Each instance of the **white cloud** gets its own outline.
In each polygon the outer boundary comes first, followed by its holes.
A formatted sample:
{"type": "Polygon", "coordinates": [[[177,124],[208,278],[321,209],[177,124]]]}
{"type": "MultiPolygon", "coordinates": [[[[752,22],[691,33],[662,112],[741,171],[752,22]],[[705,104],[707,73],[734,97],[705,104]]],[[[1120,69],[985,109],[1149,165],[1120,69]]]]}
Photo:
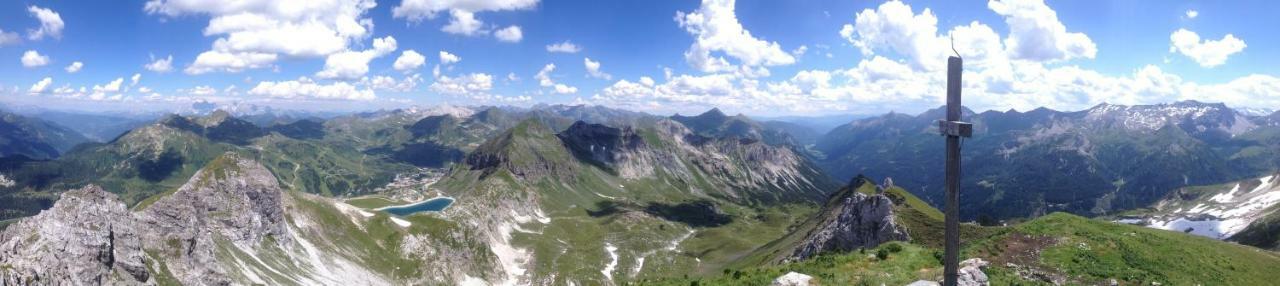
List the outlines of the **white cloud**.
{"type": "Polygon", "coordinates": [[[877,50],[890,50],[908,58],[918,69],[935,68],[935,61],[944,56],[937,32],[937,19],[930,9],[926,8],[918,15],[913,12],[910,6],[896,0],[883,3],[874,10],[866,9],[856,14],[854,24],[845,24],[838,33],[860,50],[864,56],[874,55],[877,50]]]}
{"type": "Polygon", "coordinates": [[[34,50],[29,50],[24,52],[21,60],[23,66],[29,68],[43,66],[48,64],[50,60],[48,56],[42,55],[34,50]]]}
{"type": "Polygon", "coordinates": [[[17,33],[11,32],[7,32],[0,28],[0,47],[12,44],[19,43],[21,40],[17,33]]]}
{"type": "Polygon", "coordinates": [[[416,69],[424,65],[427,59],[422,55],[414,50],[405,50],[396,60],[393,64],[393,69],[400,71],[407,71],[416,69]]]}
{"type": "Polygon", "coordinates": [[[686,61],[695,68],[704,72],[719,72],[737,69],[724,58],[711,53],[720,52],[736,59],[743,65],[742,70],[754,70],[758,67],[767,66],[787,65],[795,62],[794,57],[783,51],[777,42],[768,42],[755,37],[741,25],[734,12],[735,0],[704,0],[699,9],[688,13],[678,11],[675,19],[683,29],[695,37],[694,42],[684,54],[686,61]]]}
{"type": "Polygon", "coordinates": [[[172,70],[172,62],[173,58],[171,54],[165,58],[157,59],[153,56],[151,56],[152,61],[144,66],[145,69],[155,72],[160,73],[166,73],[172,70]]]}
{"type": "Polygon", "coordinates": [[[795,57],[800,57],[804,55],[808,50],[808,48],[806,45],[802,45],[789,52],[795,57]]]}
{"type": "Polygon", "coordinates": [[[76,61],[64,68],[64,70],[68,73],[75,73],[79,71],[83,68],[83,63],[79,61],[76,61]]]}
{"type": "Polygon", "coordinates": [[[988,4],[988,8],[1000,15],[1004,16],[1010,32],[1004,43],[1011,58],[1038,61],[1046,61],[1067,60],[1075,58],[1094,58],[1097,51],[1096,45],[1087,35],[1077,32],[1067,32],[1065,25],[1059,20],[1055,11],[1045,4],[1043,0],[991,0],[988,4]]]}
{"type": "Polygon", "coordinates": [[[1185,17],[1188,19],[1193,19],[1199,16],[1197,15],[1199,14],[1197,10],[1187,10],[1185,13],[1185,17]]]}
{"type": "Polygon", "coordinates": [[[578,89],[575,87],[569,86],[562,84],[557,83],[553,86],[553,90],[555,93],[564,94],[570,94],[577,93],[578,89]]]}
{"type": "Polygon", "coordinates": [[[110,92],[112,93],[120,91],[124,80],[124,78],[118,78],[102,86],[98,85],[93,85],[93,91],[96,93],[101,93],[110,92]]]}
{"type": "Polygon", "coordinates": [[[143,87],[140,87],[136,90],[140,93],[147,94],[152,93],[153,90],[145,86],[141,86],[143,87]]]}
{"type": "Polygon", "coordinates": [[[207,51],[198,55],[193,63],[183,70],[185,73],[195,75],[218,71],[235,73],[248,69],[262,68],[268,66],[277,59],[277,55],[273,53],[258,53],[252,52],[230,53],[215,51],[207,51]]]}
{"type": "Polygon", "coordinates": [[[639,82],[644,85],[650,87],[654,86],[657,83],[653,79],[647,76],[644,76],[640,77],[639,82]]]}
{"type": "Polygon", "coordinates": [[[133,86],[136,86],[139,82],[141,78],[141,74],[140,73],[136,73],[129,79],[131,79],[130,84],[131,88],[133,86]]]}
{"type": "Polygon", "coordinates": [[[460,57],[451,53],[443,50],[439,52],[439,58],[442,64],[447,65],[462,61],[460,57]]]}
{"type": "Polygon", "coordinates": [[[371,100],[376,98],[375,93],[370,89],[360,89],[346,82],[339,81],[328,84],[322,84],[306,77],[302,77],[297,80],[276,82],[266,81],[259,82],[256,86],[248,91],[249,95],[266,96],[276,98],[295,99],[304,98],[346,100],[371,100]]]}
{"type": "Polygon", "coordinates": [[[1176,52],[1184,55],[1194,60],[1203,67],[1209,68],[1224,64],[1230,55],[1240,52],[1247,46],[1244,41],[1237,38],[1230,34],[1225,35],[1221,40],[1211,40],[1207,39],[1203,40],[1197,33],[1184,29],[1180,29],[1170,34],[1171,43],[1170,52],[1176,52]]]}
{"type": "Polygon", "coordinates": [[[446,26],[442,27],[441,31],[452,34],[456,34],[468,36],[475,36],[487,33],[487,31],[482,30],[483,26],[483,22],[475,18],[474,13],[461,10],[453,10],[449,12],[452,16],[451,20],[446,26]]]}
{"type": "Polygon", "coordinates": [[[482,35],[487,31],[482,30],[484,23],[475,17],[476,12],[521,10],[533,8],[539,1],[535,0],[505,0],[449,1],[429,0],[405,0],[392,9],[393,18],[402,18],[415,23],[423,20],[436,18],[440,12],[448,11],[451,17],[449,23],[440,30],[448,33],[471,36],[482,35]]]}
{"type": "Polygon", "coordinates": [[[412,74],[414,75],[407,76],[401,80],[396,80],[395,78],[388,76],[375,76],[372,78],[365,77],[360,82],[376,91],[378,90],[398,92],[409,92],[414,90],[417,86],[423,80],[420,74],[412,74]]]}
{"type": "Polygon", "coordinates": [[[546,51],[554,53],[576,53],[582,50],[578,45],[571,42],[566,40],[566,41],[549,45],[546,46],[546,51]]]}
{"type": "Polygon", "coordinates": [[[197,86],[187,90],[184,92],[190,95],[201,96],[210,96],[216,94],[218,90],[209,86],[203,85],[201,86],[197,86]]]}
{"type": "Polygon", "coordinates": [[[589,75],[592,77],[609,80],[613,77],[610,74],[600,71],[601,63],[597,61],[593,61],[589,58],[584,58],[584,65],[589,75]]]}
{"type": "Polygon", "coordinates": [[[146,13],[175,17],[186,15],[209,15],[211,19],[203,31],[204,36],[217,36],[210,50],[200,53],[186,71],[193,74],[217,71],[236,72],[246,69],[267,67],[281,55],[304,58],[320,57],[347,50],[348,44],[368,36],[374,24],[365,12],[377,5],[371,0],[291,1],[247,0],[230,2],[211,0],[150,0],[143,6],[146,13]]]}
{"type": "Polygon", "coordinates": [[[388,54],[397,49],[397,42],[391,35],[386,37],[375,39],[372,44],[373,48],[362,51],[346,51],[332,54],[327,57],[324,68],[315,74],[318,78],[329,79],[339,78],[342,79],[355,79],[365,75],[369,69],[368,65],[371,60],[388,54]]]}
{"type": "Polygon", "coordinates": [[[38,19],[41,24],[39,28],[28,32],[28,39],[33,40],[39,40],[45,37],[60,38],[65,25],[59,14],[53,10],[32,5],[28,7],[28,12],[34,17],[38,19]]]}
{"type": "Polygon", "coordinates": [[[486,93],[492,89],[492,76],[482,73],[472,73],[458,76],[459,77],[440,76],[429,87],[433,92],[450,95],[477,95],[486,93]]]}
{"type": "Polygon", "coordinates": [[[52,79],[50,77],[46,77],[31,86],[28,91],[33,94],[43,93],[52,83],[52,79]]]}
{"type": "Polygon", "coordinates": [[[509,27],[501,29],[494,31],[494,35],[499,41],[503,42],[512,43],[516,43],[521,41],[523,37],[522,29],[518,26],[509,26],[509,27]]]}
{"type": "Polygon", "coordinates": [[[551,78],[550,74],[556,67],[554,64],[550,63],[546,65],[533,77],[538,80],[541,87],[550,87],[553,92],[563,94],[571,94],[577,92],[577,88],[563,84],[554,82],[551,78]]]}

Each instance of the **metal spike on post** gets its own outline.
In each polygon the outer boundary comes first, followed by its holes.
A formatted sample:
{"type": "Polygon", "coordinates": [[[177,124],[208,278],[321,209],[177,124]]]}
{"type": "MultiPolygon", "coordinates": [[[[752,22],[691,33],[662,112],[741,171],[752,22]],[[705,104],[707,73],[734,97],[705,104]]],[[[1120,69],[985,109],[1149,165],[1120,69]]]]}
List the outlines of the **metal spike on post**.
{"type": "Polygon", "coordinates": [[[962,59],[958,55],[948,58],[946,119],[938,121],[940,133],[946,137],[946,171],[945,184],[946,192],[944,250],[944,286],[957,286],[958,272],[958,260],[960,244],[959,238],[958,197],[960,181],[960,138],[972,136],[972,124],[960,121],[962,113],[961,96],[962,59]]]}

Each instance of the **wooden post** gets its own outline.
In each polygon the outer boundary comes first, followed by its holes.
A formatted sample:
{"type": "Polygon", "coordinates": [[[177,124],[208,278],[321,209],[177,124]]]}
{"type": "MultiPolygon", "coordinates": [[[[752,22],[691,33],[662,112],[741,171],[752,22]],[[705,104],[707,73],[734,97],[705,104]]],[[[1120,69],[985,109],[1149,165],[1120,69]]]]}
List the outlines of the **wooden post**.
{"type": "Polygon", "coordinates": [[[945,164],[946,172],[945,183],[946,193],[944,247],[944,286],[957,286],[960,242],[959,233],[958,200],[960,180],[960,137],[970,137],[972,133],[972,124],[961,121],[962,110],[961,93],[962,58],[957,57],[949,57],[947,75],[947,95],[946,116],[945,120],[939,122],[939,131],[946,136],[946,160],[945,164]]]}

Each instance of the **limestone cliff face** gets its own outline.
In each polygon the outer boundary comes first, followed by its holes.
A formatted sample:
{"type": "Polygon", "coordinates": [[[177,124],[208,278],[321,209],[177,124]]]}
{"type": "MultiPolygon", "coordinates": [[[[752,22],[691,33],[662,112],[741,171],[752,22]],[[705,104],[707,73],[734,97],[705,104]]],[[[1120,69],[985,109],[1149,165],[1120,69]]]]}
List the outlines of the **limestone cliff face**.
{"type": "MultiPolygon", "coordinates": [[[[828,252],[846,252],[862,248],[871,248],[888,241],[905,241],[910,239],[904,227],[895,222],[894,205],[890,198],[882,194],[869,195],[858,191],[859,186],[851,186],[835,194],[820,213],[811,222],[813,226],[786,260],[804,260],[828,252]]],[[[855,184],[872,184],[868,181],[858,180],[855,184]]]]}
{"type": "Polygon", "coordinates": [[[131,216],[126,207],[116,196],[96,186],[89,186],[63,193],[53,207],[33,217],[25,219],[0,232],[0,285],[112,285],[149,284],[153,282],[152,275],[147,269],[142,248],[143,243],[138,234],[138,221],[131,216]]]}

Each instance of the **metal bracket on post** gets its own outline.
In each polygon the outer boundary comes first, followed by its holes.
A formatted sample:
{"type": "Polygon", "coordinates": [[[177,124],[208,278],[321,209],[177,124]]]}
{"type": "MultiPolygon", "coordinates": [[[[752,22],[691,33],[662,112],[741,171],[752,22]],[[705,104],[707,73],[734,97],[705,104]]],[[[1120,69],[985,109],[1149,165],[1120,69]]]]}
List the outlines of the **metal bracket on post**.
{"type": "Polygon", "coordinates": [[[940,120],[937,121],[940,134],[944,136],[954,136],[967,138],[972,136],[972,123],[957,121],[950,121],[940,120]]]}

